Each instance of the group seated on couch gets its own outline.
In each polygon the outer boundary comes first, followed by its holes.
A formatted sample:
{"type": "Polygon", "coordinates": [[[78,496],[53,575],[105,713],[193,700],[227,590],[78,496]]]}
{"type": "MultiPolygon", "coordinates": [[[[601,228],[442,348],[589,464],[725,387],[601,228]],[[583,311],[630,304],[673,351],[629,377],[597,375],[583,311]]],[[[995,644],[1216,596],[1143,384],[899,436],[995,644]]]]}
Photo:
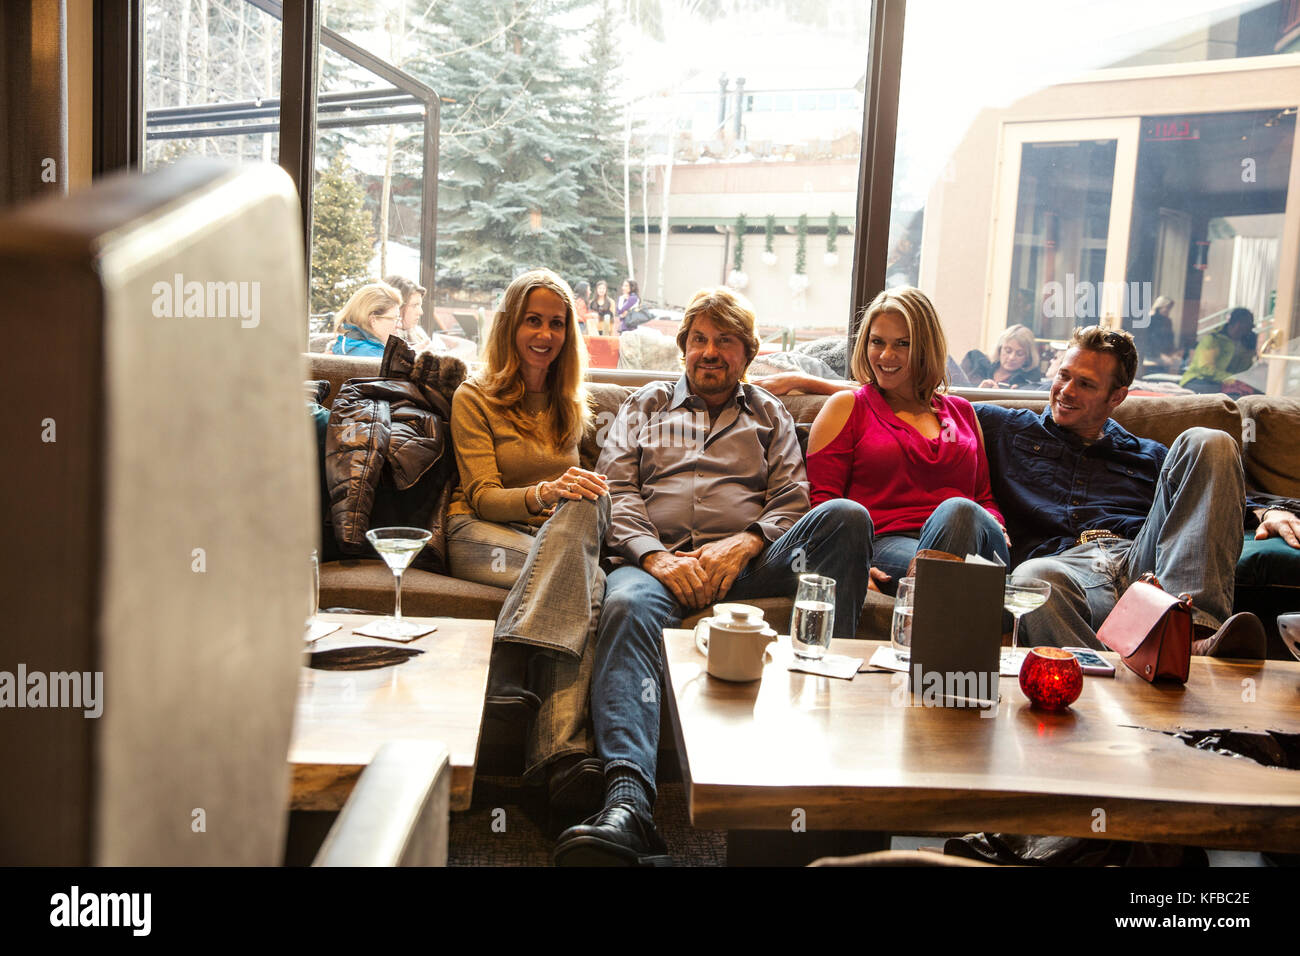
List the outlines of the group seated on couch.
{"type": "MultiPolygon", "coordinates": [[[[1300,509],[1300,399],[1245,395],[1235,402],[1221,395],[1167,397],[1130,396],[1114,413],[1115,421],[1134,434],[1169,446],[1185,430],[1198,425],[1218,429],[1232,436],[1241,447],[1248,490],[1278,497],[1280,508],[1300,509]]],[[[1237,567],[1234,611],[1253,611],[1260,616],[1269,635],[1268,658],[1290,659],[1274,625],[1277,614],[1300,609],[1300,552],[1277,537],[1260,540],[1246,531],[1237,567]]],[[[407,614],[496,620],[508,591],[413,567],[403,577],[403,609],[407,614]]],[[[339,557],[328,539],[322,541],[321,607],[340,607],[387,614],[392,606],[392,574],[378,557],[339,557]]],[[[582,444],[582,466],[593,468],[606,431],[624,400],[639,385],[605,381],[599,372],[590,374],[589,395],[594,405],[597,428],[582,444]]],[[[320,403],[327,408],[348,379],[377,376],[379,359],[308,353],[307,379],[329,383],[320,403]]],[[[872,590],[868,596],[857,626],[858,637],[887,640],[893,599],[872,590]]],[[[801,441],[827,397],[820,395],[788,395],[780,398],[800,428],[801,441]]],[[[756,599],[767,619],[778,623],[789,619],[793,596],[756,599]]],[[[1008,397],[995,399],[998,405],[1041,411],[1046,399],[1008,397]]],[[[687,628],[712,612],[707,607],[683,621],[687,628]]],[[[324,417],[317,423],[323,452],[324,417]]]]}

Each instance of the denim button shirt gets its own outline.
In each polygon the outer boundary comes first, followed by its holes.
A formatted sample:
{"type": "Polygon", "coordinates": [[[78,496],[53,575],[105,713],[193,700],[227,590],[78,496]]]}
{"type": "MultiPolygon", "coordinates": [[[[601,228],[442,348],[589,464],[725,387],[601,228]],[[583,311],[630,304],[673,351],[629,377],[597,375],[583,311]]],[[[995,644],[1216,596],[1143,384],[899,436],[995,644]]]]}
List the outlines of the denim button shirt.
{"type": "Polygon", "coordinates": [[[1074,546],[1080,533],[1092,529],[1111,530],[1130,540],[1137,535],[1153,504],[1156,483],[1168,449],[1158,442],[1134,436],[1112,419],[1106,421],[1101,438],[1090,445],[1054,422],[1047,407],[1040,413],[983,403],[974,406],[983,431],[993,493],[1007,522],[1013,566],[1031,558],[1056,555],[1074,546]]]}

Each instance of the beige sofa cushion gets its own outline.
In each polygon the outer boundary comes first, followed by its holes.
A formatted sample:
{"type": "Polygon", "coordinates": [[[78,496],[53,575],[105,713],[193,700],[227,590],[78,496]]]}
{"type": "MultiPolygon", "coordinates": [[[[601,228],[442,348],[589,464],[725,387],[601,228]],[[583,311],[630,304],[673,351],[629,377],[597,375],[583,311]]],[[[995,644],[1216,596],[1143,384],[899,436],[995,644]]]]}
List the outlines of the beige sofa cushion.
{"type": "MultiPolygon", "coordinates": [[[[1196,426],[1211,427],[1227,432],[1241,445],[1241,416],[1235,404],[1223,395],[1196,395],[1191,396],[1133,396],[1126,399],[1116,410],[1114,418],[1124,428],[1137,436],[1154,440],[1168,447],[1183,431],[1196,426]]],[[[995,403],[1010,408],[1027,408],[1040,413],[1046,404],[1045,400],[1008,399],[995,403]]]]}
{"type": "MultiPolygon", "coordinates": [[[[403,614],[413,616],[445,616],[469,619],[496,620],[508,591],[503,589],[411,568],[403,573],[403,614]]],[[[381,560],[345,559],[322,564],[320,571],[320,604],[322,608],[339,607],[360,610],[378,614],[392,614],[394,607],[394,575],[381,560]]]]}
{"type": "Polygon", "coordinates": [[[1245,396],[1237,401],[1243,421],[1245,442],[1245,465],[1248,487],[1262,492],[1300,498],[1300,398],[1245,396]]]}
{"type": "Polygon", "coordinates": [[[344,381],[353,378],[375,377],[379,375],[380,361],[379,357],[353,356],[343,356],[326,353],[313,353],[308,356],[308,380],[327,380],[330,384],[330,389],[322,404],[329,408],[344,381]]]}

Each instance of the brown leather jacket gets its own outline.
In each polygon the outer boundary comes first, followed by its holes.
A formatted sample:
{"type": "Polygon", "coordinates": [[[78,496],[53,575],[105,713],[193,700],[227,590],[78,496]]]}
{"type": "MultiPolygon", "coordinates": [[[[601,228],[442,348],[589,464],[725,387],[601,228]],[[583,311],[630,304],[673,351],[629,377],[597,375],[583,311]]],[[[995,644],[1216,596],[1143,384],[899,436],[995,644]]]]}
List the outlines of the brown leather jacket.
{"type": "Polygon", "coordinates": [[[341,550],[347,555],[375,556],[365,536],[371,527],[400,525],[427,528],[434,536],[412,565],[439,572],[445,570],[445,541],[443,529],[446,506],[457,472],[451,448],[450,405],[452,396],[465,377],[467,368],[459,358],[426,352],[417,355],[400,339],[389,337],[381,364],[380,377],[351,379],[344,383],[332,404],[326,437],[325,465],[333,529],[341,550]]]}

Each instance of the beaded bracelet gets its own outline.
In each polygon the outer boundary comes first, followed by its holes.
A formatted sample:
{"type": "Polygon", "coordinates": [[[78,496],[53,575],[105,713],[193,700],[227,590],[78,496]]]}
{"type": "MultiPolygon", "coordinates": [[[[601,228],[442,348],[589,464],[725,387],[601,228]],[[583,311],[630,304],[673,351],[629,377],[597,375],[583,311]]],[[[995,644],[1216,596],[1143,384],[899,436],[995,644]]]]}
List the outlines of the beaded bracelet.
{"type": "Polygon", "coordinates": [[[546,506],[540,495],[541,482],[533,487],[534,496],[538,506],[539,513],[545,511],[546,506]]]}

